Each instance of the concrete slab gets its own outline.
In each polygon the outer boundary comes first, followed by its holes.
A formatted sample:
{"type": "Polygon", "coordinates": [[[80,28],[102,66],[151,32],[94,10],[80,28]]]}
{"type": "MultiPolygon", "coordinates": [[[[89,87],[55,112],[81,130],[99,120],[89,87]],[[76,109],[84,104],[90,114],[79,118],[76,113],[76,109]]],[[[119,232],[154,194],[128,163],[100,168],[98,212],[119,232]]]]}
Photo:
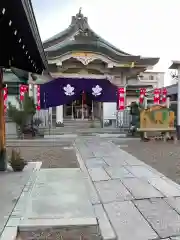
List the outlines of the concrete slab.
{"type": "MultiPolygon", "coordinates": [[[[17,203],[19,203],[19,197],[25,193],[22,191],[26,191],[27,194],[35,180],[36,174],[37,169],[38,171],[38,165],[40,168],[40,163],[33,163],[33,162],[28,164],[25,168],[23,172],[14,172],[10,169],[6,172],[0,172],[1,191],[0,196],[1,194],[0,201],[0,206],[2,206],[0,212],[0,237],[3,232],[6,225],[11,226],[17,226],[16,223],[18,223],[18,218],[22,216],[24,206],[25,202],[21,202],[21,206],[17,203]],[[17,207],[15,206],[19,206],[19,211],[14,214],[14,210],[17,207]],[[11,219],[11,216],[13,212],[15,219],[11,219]],[[9,222],[7,221],[10,220],[9,222]]],[[[11,230],[10,227],[9,230],[11,230]]],[[[7,234],[9,233],[4,233],[7,234]]]]}
{"type": "Polygon", "coordinates": [[[122,167],[105,167],[105,170],[111,178],[112,179],[119,179],[130,178],[134,177],[126,168],[122,167]]]}
{"type": "Polygon", "coordinates": [[[17,235],[17,226],[15,227],[6,227],[2,234],[0,238],[0,240],[15,240],[17,235]]]}
{"type": "Polygon", "coordinates": [[[114,201],[122,201],[129,200],[133,199],[133,196],[131,194],[124,186],[119,180],[111,180],[107,181],[95,182],[95,186],[100,196],[102,202],[105,203],[111,202],[114,201]]]}
{"type": "Polygon", "coordinates": [[[174,209],[180,214],[180,197],[172,197],[168,198],[163,199],[174,209]]]}
{"type": "Polygon", "coordinates": [[[93,182],[94,181],[98,181],[109,180],[110,178],[104,169],[99,167],[100,168],[89,168],[88,171],[93,182]]]}
{"type": "Polygon", "coordinates": [[[102,204],[96,204],[98,205],[94,205],[95,214],[98,219],[98,220],[100,227],[101,234],[103,238],[103,240],[116,240],[116,236],[114,231],[110,223],[103,207],[102,204]]]}
{"type": "Polygon", "coordinates": [[[160,192],[147,182],[136,178],[131,178],[127,179],[123,179],[121,180],[122,182],[132,194],[136,200],[137,199],[152,198],[159,197],[163,197],[163,196],[160,192]]]}
{"type": "Polygon", "coordinates": [[[84,176],[80,169],[60,169],[51,169],[46,170],[42,169],[33,188],[28,201],[27,208],[24,218],[19,224],[20,234],[23,239],[31,239],[33,231],[36,235],[39,234],[46,233],[47,240],[57,236],[58,234],[64,237],[76,235],[76,237],[84,235],[87,236],[93,236],[97,239],[99,239],[98,224],[90,201],[88,197],[86,186],[84,182],[84,176]],[[64,231],[68,227],[68,232],[64,231]]]}
{"type": "Polygon", "coordinates": [[[106,162],[101,158],[89,158],[85,160],[85,163],[88,168],[104,167],[108,166],[106,162]]]}
{"type": "Polygon", "coordinates": [[[155,198],[157,199],[143,200],[135,200],[134,202],[136,206],[143,215],[155,230],[161,238],[168,238],[169,236],[173,236],[180,235],[180,215],[173,209],[162,199],[161,199],[155,198]]]}
{"type": "Polygon", "coordinates": [[[127,163],[125,162],[126,161],[117,156],[113,157],[114,156],[105,156],[107,157],[104,156],[103,158],[105,162],[106,162],[108,166],[115,167],[121,167],[127,165],[127,163]]]}
{"type": "Polygon", "coordinates": [[[104,205],[105,209],[112,224],[116,232],[118,239],[129,240],[144,240],[155,239],[158,237],[154,230],[153,230],[137,209],[132,202],[128,201],[124,202],[116,202],[105,204],[104,205]]]}
{"type": "Polygon", "coordinates": [[[171,197],[180,196],[180,192],[179,188],[175,187],[177,186],[173,184],[172,183],[165,180],[162,178],[158,177],[156,178],[148,179],[149,183],[152,185],[167,197],[171,197]]]}
{"type": "Polygon", "coordinates": [[[144,166],[125,166],[126,169],[130,172],[136,177],[139,178],[148,179],[155,178],[160,177],[158,176],[153,172],[148,169],[148,167],[144,166]]]}

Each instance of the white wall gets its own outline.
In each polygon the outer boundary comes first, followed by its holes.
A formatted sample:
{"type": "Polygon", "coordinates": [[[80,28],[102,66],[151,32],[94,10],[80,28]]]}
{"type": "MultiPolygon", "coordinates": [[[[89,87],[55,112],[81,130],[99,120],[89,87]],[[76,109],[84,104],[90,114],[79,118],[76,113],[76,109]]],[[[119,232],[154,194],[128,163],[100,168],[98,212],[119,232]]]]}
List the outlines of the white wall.
{"type": "Polygon", "coordinates": [[[117,103],[115,102],[104,102],[103,105],[103,119],[106,119],[104,120],[109,119],[116,119],[117,105],[117,103]]]}
{"type": "Polygon", "coordinates": [[[19,106],[19,104],[16,98],[18,97],[13,95],[11,96],[12,95],[9,96],[8,94],[7,101],[7,106],[9,101],[10,103],[18,108],[19,106]]]}
{"type": "Polygon", "coordinates": [[[57,106],[56,109],[56,123],[63,123],[63,105],[59,106],[57,106]]]}

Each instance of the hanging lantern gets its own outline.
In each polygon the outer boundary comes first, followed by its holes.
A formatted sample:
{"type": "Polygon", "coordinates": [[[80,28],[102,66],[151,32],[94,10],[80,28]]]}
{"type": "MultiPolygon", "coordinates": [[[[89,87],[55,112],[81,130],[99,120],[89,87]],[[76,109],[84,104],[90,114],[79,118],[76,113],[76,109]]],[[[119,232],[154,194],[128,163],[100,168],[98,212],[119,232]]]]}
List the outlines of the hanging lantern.
{"type": "Polygon", "coordinates": [[[141,88],[140,90],[139,103],[142,104],[143,104],[144,98],[146,94],[146,89],[145,88],[141,88]]]}
{"type": "Polygon", "coordinates": [[[4,109],[5,113],[7,109],[7,102],[8,92],[8,88],[6,87],[3,88],[4,92],[4,109]]]}
{"type": "Polygon", "coordinates": [[[36,108],[39,112],[40,110],[40,85],[36,85],[37,92],[36,90],[37,102],[36,108]]]}
{"type": "Polygon", "coordinates": [[[160,96],[161,90],[157,88],[155,89],[154,90],[154,104],[159,104],[160,102],[160,96]]]}
{"type": "Polygon", "coordinates": [[[125,88],[118,88],[118,110],[122,111],[123,110],[125,109],[125,88]]]}
{"type": "Polygon", "coordinates": [[[20,95],[20,100],[23,101],[24,100],[24,96],[27,91],[28,93],[28,86],[26,85],[20,85],[19,89],[20,95]]]}
{"type": "Polygon", "coordinates": [[[167,89],[165,88],[163,88],[161,92],[162,94],[162,102],[165,103],[166,103],[167,99],[167,89]]]}

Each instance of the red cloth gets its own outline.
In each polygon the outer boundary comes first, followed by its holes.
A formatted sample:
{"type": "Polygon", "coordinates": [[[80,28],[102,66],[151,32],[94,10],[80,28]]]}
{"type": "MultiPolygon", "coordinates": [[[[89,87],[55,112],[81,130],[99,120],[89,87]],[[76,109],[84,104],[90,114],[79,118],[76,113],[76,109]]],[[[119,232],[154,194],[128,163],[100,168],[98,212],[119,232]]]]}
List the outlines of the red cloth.
{"type": "Polygon", "coordinates": [[[82,103],[85,104],[86,102],[86,95],[84,91],[82,93],[82,103]]]}

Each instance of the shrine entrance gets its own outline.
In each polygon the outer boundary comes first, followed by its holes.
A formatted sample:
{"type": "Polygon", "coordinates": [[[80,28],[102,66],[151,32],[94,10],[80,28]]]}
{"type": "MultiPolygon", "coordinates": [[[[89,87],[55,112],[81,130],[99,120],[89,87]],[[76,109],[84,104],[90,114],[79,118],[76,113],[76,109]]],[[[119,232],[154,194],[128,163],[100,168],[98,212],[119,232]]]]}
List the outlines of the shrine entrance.
{"type": "Polygon", "coordinates": [[[101,103],[99,102],[93,101],[91,95],[85,92],[82,92],[78,98],[63,106],[63,118],[65,119],[82,120],[86,120],[101,119],[101,103]]]}

